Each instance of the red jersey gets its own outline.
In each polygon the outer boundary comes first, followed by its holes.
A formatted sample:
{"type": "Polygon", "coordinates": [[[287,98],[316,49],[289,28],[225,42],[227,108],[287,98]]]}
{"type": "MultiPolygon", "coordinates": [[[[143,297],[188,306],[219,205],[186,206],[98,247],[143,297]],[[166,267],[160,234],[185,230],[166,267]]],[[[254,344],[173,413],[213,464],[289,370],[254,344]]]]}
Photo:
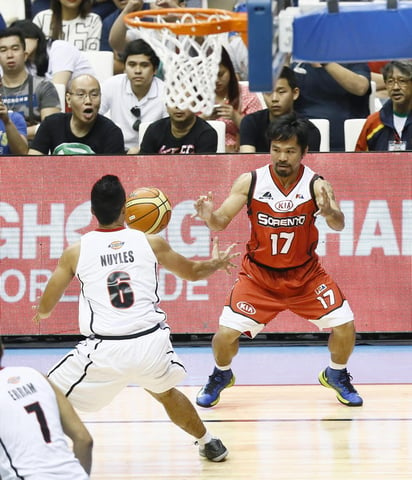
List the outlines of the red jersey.
{"type": "Polygon", "coordinates": [[[251,225],[251,237],[247,244],[247,253],[250,259],[256,263],[270,268],[279,269],[295,268],[304,264],[309,260],[317,257],[315,251],[318,241],[318,231],[315,225],[315,218],[314,214],[318,209],[315,201],[313,183],[319,176],[306,166],[301,165],[298,176],[294,184],[286,190],[278,180],[273,170],[273,166],[269,164],[252,172],[252,181],[248,201],[248,214],[251,225]]]}

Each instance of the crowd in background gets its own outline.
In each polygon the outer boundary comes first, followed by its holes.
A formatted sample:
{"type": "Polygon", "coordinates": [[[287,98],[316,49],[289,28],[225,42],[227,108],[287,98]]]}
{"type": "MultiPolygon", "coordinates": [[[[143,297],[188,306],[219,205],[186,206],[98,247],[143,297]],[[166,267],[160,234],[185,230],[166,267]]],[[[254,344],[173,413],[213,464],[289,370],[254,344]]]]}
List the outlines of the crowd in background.
{"type": "MultiPolygon", "coordinates": [[[[271,92],[251,92],[248,83],[248,50],[240,35],[231,31],[224,43],[216,84],[213,113],[176,111],[166,104],[165,69],[152,46],[140,38],[138,31],[127,27],[123,17],[131,12],[156,8],[185,8],[186,2],[177,0],[148,2],[141,0],[26,0],[26,19],[0,19],[0,64],[1,70],[0,129],[1,154],[69,154],[84,153],[175,154],[220,152],[216,122],[223,122],[225,153],[269,152],[269,143],[265,134],[269,124],[281,115],[295,111],[298,116],[307,120],[310,134],[309,151],[322,151],[322,131],[317,120],[328,120],[329,151],[345,151],[345,120],[361,119],[355,151],[386,150],[412,150],[412,64],[410,60],[343,64],[333,62],[324,64],[290,63],[283,68],[271,92]],[[113,52],[110,78],[101,78],[87,53],[99,51],[113,52]],[[115,137],[122,140],[113,143],[96,141],[102,136],[102,123],[117,133],[115,137]],[[61,123],[64,127],[62,133],[45,141],[48,129],[61,123]]],[[[246,11],[246,3],[238,2],[232,6],[236,12],[246,11]]]]}

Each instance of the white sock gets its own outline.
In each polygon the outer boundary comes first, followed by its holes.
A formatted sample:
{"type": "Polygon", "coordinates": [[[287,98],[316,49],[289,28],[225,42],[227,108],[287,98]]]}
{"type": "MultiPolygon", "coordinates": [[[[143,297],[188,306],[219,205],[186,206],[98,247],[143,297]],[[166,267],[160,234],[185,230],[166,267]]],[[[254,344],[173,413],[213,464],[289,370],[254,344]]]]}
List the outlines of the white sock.
{"type": "Polygon", "coordinates": [[[211,434],[207,431],[206,432],[203,437],[202,437],[196,440],[200,446],[204,446],[205,444],[210,442],[212,439],[213,438],[211,434]]]}
{"type": "Polygon", "coordinates": [[[342,370],[346,368],[346,364],[338,364],[331,361],[329,363],[329,367],[336,370],[342,370]]]}
{"type": "Polygon", "coordinates": [[[227,371],[231,369],[231,364],[224,366],[220,366],[216,364],[216,368],[222,371],[227,371]]]}

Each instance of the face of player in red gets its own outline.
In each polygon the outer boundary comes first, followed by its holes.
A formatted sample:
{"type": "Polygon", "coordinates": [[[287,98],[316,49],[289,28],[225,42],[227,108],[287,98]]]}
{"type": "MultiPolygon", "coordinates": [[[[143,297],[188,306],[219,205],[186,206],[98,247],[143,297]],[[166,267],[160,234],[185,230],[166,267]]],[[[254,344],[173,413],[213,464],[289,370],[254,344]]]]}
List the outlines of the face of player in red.
{"type": "Polygon", "coordinates": [[[275,173],[280,177],[285,178],[293,178],[297,176],[304,153],[298,143],[296,135],[287,140],[272,140],[270,152],[275,173]]]}

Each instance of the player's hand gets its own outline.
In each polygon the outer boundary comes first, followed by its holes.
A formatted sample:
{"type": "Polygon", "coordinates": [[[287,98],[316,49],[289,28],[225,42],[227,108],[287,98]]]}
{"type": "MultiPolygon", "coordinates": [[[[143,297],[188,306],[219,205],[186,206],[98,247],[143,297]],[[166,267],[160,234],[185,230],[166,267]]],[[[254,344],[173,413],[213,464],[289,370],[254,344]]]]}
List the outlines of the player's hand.
{"type": "Polygon", "coordinates": [[[213,197],[212,192],[208,192],[208,194],[200,196],[196,202],[195,201],[194,206],[196,213],[191,216],[196,218],[196,216],[205,221],[209,220],[213,212],[214,208],[213,197]]]}
{"type": "Polygon", "coordinates": [[[231,244],[226,250],[222,251],[219,250],[219,244],[217,237],[213,239],[212,258],[219,260],[221,264],[219,267],[220,270],[225,270],[227,274],[230,274],[232,269],[238,266],[231,261],[240,255],[240,252],[232,253],[232,249],[238,244],[235,243],[231,244]]]}
{"type": "Polygon", "coordinates": [[[37,325],[39,325],[41,321],[42,320],[48,318],[50,315],[50,313],[40,313],[38,309],[39,309],[39,305],[35,305],[31,307],[35,312],[35,314],[32,319],[33,323],[34,323],[37,325]]]}
{"type": "Polygon", "coordinates": [[[325,217],[329,215],[333,212],[333,210],[331,206],[331,200],[329,195],[328,192],[324,186],[322,186],[320,192],[320,196],[317,197],[318,210],[315,214],[315,216],[321,215],[325,217]]]}

